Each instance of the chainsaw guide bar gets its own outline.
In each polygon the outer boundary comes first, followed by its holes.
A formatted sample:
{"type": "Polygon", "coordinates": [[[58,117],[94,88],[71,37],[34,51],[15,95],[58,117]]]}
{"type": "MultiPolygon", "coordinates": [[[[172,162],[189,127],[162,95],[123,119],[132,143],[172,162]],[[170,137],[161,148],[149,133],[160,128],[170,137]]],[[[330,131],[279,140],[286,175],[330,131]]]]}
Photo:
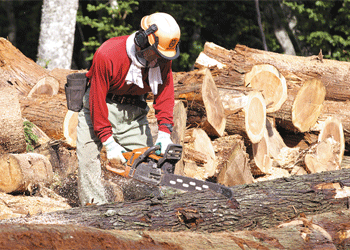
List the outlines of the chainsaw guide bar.
{"type": "Polygon", "coordinates": [[[137,149],[127,153],[123,153],[123,155],[127,161],[125,170],[121,171],[107,165],[108,170],[124,177],[131,178],[144,183],[157,186],[165,186],[186,191],[199,191],[212,190],[223,195],[229,199],[236,202],[233,196],[232,190],[228,187],[215,183],[211,182],[174,174],[175,164],[181,159],[182,151],[182,146],[177,144],[170,144],[167,148],[165,154],[162,156],[155,155],[155,151],[160,149],[160,145],[139,149],[137,149]]]}

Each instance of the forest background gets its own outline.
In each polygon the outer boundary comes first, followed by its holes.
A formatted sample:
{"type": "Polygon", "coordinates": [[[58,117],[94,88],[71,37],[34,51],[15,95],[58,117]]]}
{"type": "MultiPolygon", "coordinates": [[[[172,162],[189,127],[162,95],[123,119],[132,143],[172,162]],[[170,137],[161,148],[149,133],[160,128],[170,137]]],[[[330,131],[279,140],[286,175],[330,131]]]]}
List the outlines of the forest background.
{"type": "MultiPolygon", "coordinates": [[[[139,29],[140,21],[143,16],[156,12],[165,12],[171,14],[177,21],[181,29],[180,58],[173,62],[173,71],[177,72],[192,70],[194,62],[203,49],[205,42],[212,42],[227,49],[234,49],[237,43],[253,48],[288,54],[304,56],[316,55],[322,50],[324,58],[345,61],[350,61],[350,40],[349,36],[350,28],[350,0],[328,1],[293,1],[283,0],[265,1],[261,0],[227,1],[208,0],[194,1],[122,1],[76,0],[78,4],[74,37],[74,44],[71,69],[88,69],[91,63],[92,55],[101,44],[110,37],[130,34],[139,29]]],[[[42,8],[44,1],[50,2],[57,5],[64,4],[65,0],[46,0],[42,1],[12,0],[0,0],[0,37],[8,38],[23,54],[37,62],[42,8]]]]}

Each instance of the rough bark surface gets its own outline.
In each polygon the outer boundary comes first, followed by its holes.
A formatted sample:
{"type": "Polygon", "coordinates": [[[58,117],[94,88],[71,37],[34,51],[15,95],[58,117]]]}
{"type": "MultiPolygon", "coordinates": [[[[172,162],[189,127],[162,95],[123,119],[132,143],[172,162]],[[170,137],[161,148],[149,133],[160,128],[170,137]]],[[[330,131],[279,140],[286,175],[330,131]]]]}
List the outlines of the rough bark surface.
{"type": "Polygon", "coordinates": [[[169,250],[180,249],[184,250],[207,249],[228,249],[232,250],[253,249],[297,249],[317,249],[346,249],[350,247],[350,239],[348,235],[348,231],[350,227],[350,212],[347,210],[322,214],[315,216],[300,216],[292,221],[270,229],[249,231],[209,233],[205,232],[192,232],[188,231],[180,232],[142,231],[101,230],[96,228],[71,225],[0,225],[0,247],[5,248],[9,246],[19,249],[34,249],[38,245],[42,248],[51,248],[53,244],[57,249],[121,249],[125,250],[132,249],[156,249],[169,250]]]}
{"type": "Polygon", "coordinates": [[[14,88],[8,87],[0,87],[0,154],[7,153],[20,153],[25,152],[26,148],[26,144],[20,107],[18,96],[18,94],[14,88]]]}
{"type": "Polygon", "coordinates": [[[35,85],[40,80],[48,75],[48,71],[42,67],[38,65],[32,60],[27,57],[22,53],[7,40],[4,38],[0,38],[0,86],[6,86],[13,85],[18,92],[22,95],[26,96],[35,85]]]}
{"type": "Polygon", "coordinates": [[[67,108],[66,99],[64,94],[58,94],[51,97],[47,97],[43,96],[39,98],[24,98],[20,100],[22,116],[24,117],[36,125],[42,130],[51,138],[59,140],[64,140],[63,125],[64,119],[68,109],[67,108]]]}
{"type": "Polygon", "coordinates": [[[192,230],[212,232],[227,231],[250,230],[260,228],[270,228],[294,218],[300,214],[311,215],[342,210],[346,210],[349,206],[348,199],[350,195],[350,169],[339,170],[308,175],[296,176],[251,184],[232,187],[235,199],[239,202],[239,208],[233,202],[222,196],[210,191],[202,192],[189,192],[174,196],[157,197],[130,202],[100,205],[93,205],[81,208],[76,208],[54,213],[39,215],[34,217],[0,221],[0,224],[13,223],[40,223],[44,221],[48,224],[60,224],[65,223],[95,227],[103,229],[111,229],[177,231],[192,230]]]}

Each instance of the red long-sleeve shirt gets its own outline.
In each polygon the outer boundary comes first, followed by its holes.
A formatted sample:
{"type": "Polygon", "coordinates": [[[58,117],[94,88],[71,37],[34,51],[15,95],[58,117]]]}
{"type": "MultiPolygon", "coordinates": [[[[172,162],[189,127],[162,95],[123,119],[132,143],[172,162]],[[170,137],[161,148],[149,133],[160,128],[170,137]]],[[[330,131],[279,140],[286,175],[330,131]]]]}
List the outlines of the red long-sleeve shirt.
{"type": "MultiPolygon", "coordinates": [[[[112,135],[112,128],[108,118],[108,109],[106,103],[106,99],[107,93],[111,93],[119,95],[142,95],[151,91],[148,82],[148,68],[142,68],[142,76],[144,84],[143,90],[134,84],[126,84],[125,80],[132,60],[127,56],[126,47],[126,41],[129,36],[122,36],[109,39],[101,45],[94,55],[92,66],[86,75],[90,80],[90,95],[89,99],[91,119],[95,133],[103,143],[112,135]]],[[[170,133],[169,129],[164,124],[173,124],[174,93],[174,89],[171,65],[171,60],[167,64],[160,65],[163,84],[158,85],[158,94],[154,96],[154,101],[153,105],[156,114],[159,130],[170,133]]]]}

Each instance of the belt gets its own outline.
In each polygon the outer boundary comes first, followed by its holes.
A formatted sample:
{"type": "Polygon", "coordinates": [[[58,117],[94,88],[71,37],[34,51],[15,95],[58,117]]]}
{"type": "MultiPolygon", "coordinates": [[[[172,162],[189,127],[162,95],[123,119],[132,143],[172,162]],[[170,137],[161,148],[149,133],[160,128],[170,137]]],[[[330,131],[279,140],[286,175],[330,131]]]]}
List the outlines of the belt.
{"type": "Polygon", "coordinates": [[[110,93],[108,95],[107,93],[107,98],[108,98],[113,102],[123,104],[128,104],[133,105],[139,107],[146,110],[147,104],[144,100],[144,97],[139,95],[117,95],[110,93]]]}

